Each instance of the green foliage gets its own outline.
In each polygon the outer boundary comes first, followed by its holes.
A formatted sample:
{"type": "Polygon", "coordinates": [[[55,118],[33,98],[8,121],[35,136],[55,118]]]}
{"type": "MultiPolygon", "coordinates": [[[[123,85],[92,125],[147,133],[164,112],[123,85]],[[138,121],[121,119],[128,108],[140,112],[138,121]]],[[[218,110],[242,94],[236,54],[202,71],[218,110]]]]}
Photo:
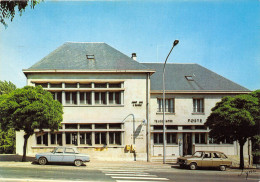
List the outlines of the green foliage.
{"type": "Polygon", "coordinates": [[[0,22],[7,28],[8,25],[7,24],[5,20],[8,19],[10,19],[12,21],[15,15],[17,9],[21,16],[28,4],[29,1],[32,9],[39,3],[43,0],[40,0],[5,0],[1,0],[0,3],[0,22]]]}
{"type": "Polygon", "coordinates": [[[251,94],[244,94],[242,95],[238,95],[234,97],[224,97],[220,102],[219,101],[213,109],[212,107],[212,112],[208,118],[205,124],[210,127],[211,130],[209,135],[219,141],[221,141],[225,139],[230,140],[246,141],[247,138],[252,137],[257,134],[258,130],[257,125],[259,114],[259,99],[251,94]]]}
{"type": "Polygon", "coordinates": [[[10,82],[4,81],[0,81],[0,95],[4,94],[8,94],[9,93],[16,89],[16,87],[13,83],[9,81],[10,82]]]}
{"type": "Polygon", "coordinates": [[[224,97],[220,102],[216,103],[216,107],[212,108],[212,112],[208,118],[205,124],[207,126],[211,129],[210,136],[218,141],[221,141],[225,139],[228,140],[238,141],[240,145],[240,168],[244,169],[243,147],[247,139],[259,135],[259,127],[260,107],[259,100],[260,93],[260,89],[249,94],[238,95],[234,97],[224,97]]]}
{"type": "MultiPolygon", "coordinates": [[[[14,153],[15,151],[15,131],[11,128],[7,129],[7,131],[2,131],[1,128],[1,124],[0,127],[0,153],[14,153]]],[[[4,81],[0,81],[0,95],[7,94],[8,94],[16,89],[16,87],[13,83],[9,81],[10,82],[4,81]]]]}
{"type": "Polygon", "coordinates": [[[0,131],[0,153],[5,154],[10,154],[15,153],[15,130],[11,128],[10,128],[5,132],[1,130],[0,131]]]}
{"type": "Polygon", "coordinates": [[[62,116],[63,112],[61,103],[57,101],[53,100],[52,94],[45,90],[43,90],[41,86],[36,87],[26,86],[21,89],[17,89],[9,94],[5,94],[0,97],[0,122],[2,126],[2,129],[6,130],[8,128],[12,128],[15,130],[24,130],[27,135],[31,135],[34,133],[34,129],[41,129],[48,128],[52,130],[58,130],[59,127],[62,120],[62,116]]]}

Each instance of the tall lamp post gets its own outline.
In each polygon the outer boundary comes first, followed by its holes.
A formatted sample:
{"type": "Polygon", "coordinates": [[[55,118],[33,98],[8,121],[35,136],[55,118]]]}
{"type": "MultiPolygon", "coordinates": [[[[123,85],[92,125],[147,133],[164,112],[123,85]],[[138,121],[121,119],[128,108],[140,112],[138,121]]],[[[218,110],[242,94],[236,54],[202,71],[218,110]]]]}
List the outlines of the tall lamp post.
{"type": "Polygon", "coordinates": [[[173,49],[179,42],[179,40],[175,40],[171,49],[165,61],[163,71],[163,164],[167,163],[166,162],[166,158],[165,160],[166,154],[166,141],[165,126],[165,68],[167,60],[173,49]]]}

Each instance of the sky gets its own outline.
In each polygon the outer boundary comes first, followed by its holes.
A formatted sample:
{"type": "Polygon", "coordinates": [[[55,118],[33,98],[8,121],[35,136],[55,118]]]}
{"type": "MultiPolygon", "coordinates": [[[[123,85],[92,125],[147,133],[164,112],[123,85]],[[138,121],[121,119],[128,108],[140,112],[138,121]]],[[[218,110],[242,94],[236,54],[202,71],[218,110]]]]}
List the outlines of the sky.
{"type": "Polygon", "coordinates": [[[172,1],[168,0],[148,1],[59,1],[49,1],[45,0],[32,9],[28,6],[21,16],[17,14],[12,22],[8,21],[7,29],[0,23],[0,80],[12,81],[18,88],[26,85],[26,78],[21,69],[27,69],[64,43],[69,41],[74,42],[105,42],[130,57],[133,52],[137,53],[138,62],[155,62],[164,63],[175,39],[180,41],[169,57],[168,63],[197,63],[251,90],[260,89],[260,0],[238,0],[234,1],[224,0],[178,0],[172,1]]]}

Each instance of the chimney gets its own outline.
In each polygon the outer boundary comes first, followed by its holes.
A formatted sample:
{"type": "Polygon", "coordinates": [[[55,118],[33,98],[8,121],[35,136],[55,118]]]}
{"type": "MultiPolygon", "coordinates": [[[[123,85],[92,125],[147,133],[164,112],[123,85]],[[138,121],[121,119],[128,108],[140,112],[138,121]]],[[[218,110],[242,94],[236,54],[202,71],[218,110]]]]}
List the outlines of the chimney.
{"type": "Polygon", "coordinates": [[[137,59],[136,53],[132,53],[132,57],[131,58],[136,61],[136,57],[137,59]]]}

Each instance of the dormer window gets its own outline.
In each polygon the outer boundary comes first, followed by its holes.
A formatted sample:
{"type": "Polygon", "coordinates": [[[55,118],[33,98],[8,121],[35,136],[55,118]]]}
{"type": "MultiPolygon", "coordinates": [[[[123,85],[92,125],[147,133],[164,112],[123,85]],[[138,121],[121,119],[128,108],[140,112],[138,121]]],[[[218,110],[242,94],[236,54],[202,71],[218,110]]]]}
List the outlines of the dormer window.
{"type": "Polygon", "coordinates": [[[95,60],[95,56],[93,55],[86,55],[87,59],[87,60],[92,61],[90,60],[95,60]]]}
{"type": "Polygon", "coordinates": [[[185,78],[189,81],[194,81],[193,77],[191,76],[185,76],[185,78]]]}

